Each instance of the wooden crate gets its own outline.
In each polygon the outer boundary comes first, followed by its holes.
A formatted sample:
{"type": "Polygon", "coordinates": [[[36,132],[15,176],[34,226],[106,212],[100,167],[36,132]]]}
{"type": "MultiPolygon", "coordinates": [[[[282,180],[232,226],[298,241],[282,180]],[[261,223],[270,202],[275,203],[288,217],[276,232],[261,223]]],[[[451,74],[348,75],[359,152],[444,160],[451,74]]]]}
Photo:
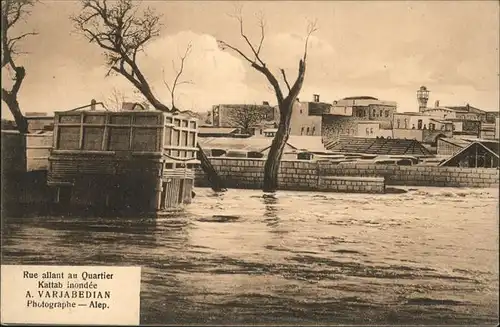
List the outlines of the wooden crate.
{"type": "MultiPolygon", "coordinates": [[[[79,187],[79,194],[88,194],[88,186],[80,181],[108,178],[118,180],[113,187],[101,190],[109,193],[102,196],[114,198],[117,194],[110,194],[130,187],[130,182],[133,178],[138,185],[146,186],[150,199],[143,203],[152,203],[151,207],[158,209],[171,209],[190,202],[194,177],[193,167],[198,163],[196,158],[197,146],[197,123],[196,119],[174,115],[157,111],[124,111],[120,112],[75,111],[55,113],[53,148],[50,158],[48,181],[52,186],[79,187]],[[151,180],[152,175],[155,180],[151,180]]],[[[96,202],[92,198],[86,202],[96,202]]]]}

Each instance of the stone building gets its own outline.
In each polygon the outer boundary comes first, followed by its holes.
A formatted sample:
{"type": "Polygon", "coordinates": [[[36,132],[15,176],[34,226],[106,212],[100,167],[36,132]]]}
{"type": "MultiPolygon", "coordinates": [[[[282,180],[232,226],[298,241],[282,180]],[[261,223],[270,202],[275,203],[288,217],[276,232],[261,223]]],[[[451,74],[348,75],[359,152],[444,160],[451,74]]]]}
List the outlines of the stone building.
{"type": "Polygon", "coordinates": [[[292,114],[290,126],[290,135],[301,135],[318,136],[322,135],[321,129],[322,123],[322,115],[329,114],[332,106],[330,103],[320,102],[320,95],[315,94],[312,102],[301,102],[298,98],[292,109],[292,114]]]}
{"type": "Polygon", "coordinates": [[[241,127],[242,123],[240,120],[247,120],[251,121],[252,125],[264,122],[276,122],[279,118],[279,112],[276,107],[272,106],[267,102],[264,101],[262,104],[219,104],[213,106],[211,115],[212,119],[212,123],[214,127],[241,127]]]}
{"type": "Polygon", "coordinates": [[[435,144],[438,137],[451,137],[453,133],[453,122],[450,120],[446,120],[436,116],[432,116],[419,112],[407,112],[403,113],[398,113],[394,114],[393,131],[393,137],[403,139],[413,139],[422,142],[435,144]]]}
{"type": "Polygon", "coordinates": [[[436,99],[434,107],[429,107],[419,108],[422,114],[439,118],[451,121],[453,125],[453,130],[454,134],[459,135],[474,136],[478,137],[483,133],[480,131],[484,130],[486,134],[494,134],[494,128],[487,124],[493,124],[494,124],[497,113],[493,112],[489,112],[475,107],[468,104],[464,106],[440,106],[440,101],[436,99]]]}
{"type": "Polygon", "coordinates": [[[344,115],[355,117],[359,120],[392,121],[393,115],[397,109],[397,103],[393,101],[385,101],[369,96],[356,96],[352,97],[347,97],[334,102],[332,107],[331,114],[344,115]]]}
{"type": "Polygon", "coordinates": [[[355,97],[347,97],[334,102],[329,114],[324,114],[322,118],[322,124],[321,124],[323,140],[326,142],[330,141],[341,136],[353,136],[373,138],[381,137],[388,138],[393,137],[392,132],[392,127],[393,117],[397,109],[397,103],[392,101],[385,101],[369,96],[357,96],[355,97]]]}
{"type": "Polygon", "coordinates": [[[384,121],[378,121],[374,120],[370,121],[364,120],[360,120],[355,117],[340,115],[330,115],[323,115],[322,120],[322,135],[324,142],[327,142],[342,136],[350,136],[371,138],[384,137],[392,138],[393,134],[390,128],[390,122],[384,121]]]}

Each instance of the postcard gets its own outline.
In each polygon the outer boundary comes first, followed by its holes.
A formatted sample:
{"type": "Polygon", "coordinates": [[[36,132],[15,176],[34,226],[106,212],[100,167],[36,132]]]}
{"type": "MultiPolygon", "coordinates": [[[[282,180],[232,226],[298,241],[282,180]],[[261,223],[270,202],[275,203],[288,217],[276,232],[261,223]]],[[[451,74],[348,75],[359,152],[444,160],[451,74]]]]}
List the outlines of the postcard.
{"type": "Polygon", "coordinates": [[[382,325],[497,325],[499,320],[499,79],[499,3],[495,1],[268,1],[2,0],[1,253],[1,323],[7,325],[382,325]]]}

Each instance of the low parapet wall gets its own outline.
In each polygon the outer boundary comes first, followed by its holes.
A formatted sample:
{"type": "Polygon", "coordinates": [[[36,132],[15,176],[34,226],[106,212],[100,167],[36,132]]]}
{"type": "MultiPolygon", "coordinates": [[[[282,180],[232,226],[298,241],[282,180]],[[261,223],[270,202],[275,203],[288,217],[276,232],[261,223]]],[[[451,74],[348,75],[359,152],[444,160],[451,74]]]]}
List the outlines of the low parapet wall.
{"type": "Polygon", "coordinates": [[[320,176],[318,182],[318,191],[342,192],[365,193],[385,193],[385,179],[382,177],[361,177],[339,176],[320,176]]]}
{"type": "Polygon", "coordinates": [[[499,183],[499,169],[479,168],[443,167],[435,166],[407,166],[385,165],[378,165],[362,163],[351,163],[343,165],[336,165],[325,162],[318,162],[318,174],[323,175],[335,175],[340,174],[346,176],[366,176],[364,177],[378,176],[384,177],[387,185],[427,186],[448,187],[472,187],[479,188],[498,187],[499,183]]]}
{"type": "MultiPolygon", "coordinates": [[[[315,191],[321,188],[320,177],[331,176],[371,177],[384,178],[386,185],[456,187],[476,187],[480,188],[499,187],[499,169],[426,166],[401,166],[380,164],[352,163],[339,165],[325,161],[285,160],[281,162],[278,178],[280,189],[289,190],[304,190],[315,191]]],[[[263,179],[263,172],[265,159],[229,158],[211,157],[210,161],[216,170],[226,182],[226,186],[230,188],[241,188],[258,189],[262,187],[263,179]]],[[[209,186],[202,170],[196,169],[196,186],[209,186]]]]}
{"type": "MultiPolygon", "coordinates": [[[[264,159],[238,158],[215,158],[211,157],[210,161],[225,183],[227,188],[239,188],[258,189],[262,188],[264,173],[264,159]]],[[[306,161],[282,161],[278,176],[280,188],[290,190],[316,190],[318,183],[318,173],[317,166],[314,162],[306,161]]],[[[203,171],[199,167],[196,171],[196,185],[201,186],[208,186],[208,182],[203,171]]]]}

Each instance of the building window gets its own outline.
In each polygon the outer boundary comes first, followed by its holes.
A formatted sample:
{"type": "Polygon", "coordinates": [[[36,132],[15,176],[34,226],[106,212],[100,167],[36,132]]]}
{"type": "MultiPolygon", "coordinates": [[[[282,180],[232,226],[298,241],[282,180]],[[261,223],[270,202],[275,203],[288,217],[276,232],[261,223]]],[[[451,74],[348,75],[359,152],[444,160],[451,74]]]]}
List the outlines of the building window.
{"type": "Polygon", "coordinates": [[[313,126],[312,129],[312,135],[315,135],[315,126],[313,126]]]}
{"type": "Polygon", "coordinates": [[[386,110],[385,113],[385,117],[389,117],[389,110],[386,110]]]}
{"type": "Polygon", "coordinates": [[[370,135],[373,135],[373,128],[370,128],[370,135]]]}
{"type": "Polygon", "coordinates": [[[422,129],[423,122],[420,118],[418,121],[417,127],[418,126],[417,128],[420,129],[422,129]]]}
{"type": "Polygon", "coordinates": [[[379,112],[379,117],[382,117],[383,113],[383,112],[381,109],[379,112]]]}
{"type": "Polygon", "coordinates": [[[405,118],[404,121],[404,128],[407,129],[408,127],[408,119],[405,118]]]}
{"type": "Polygon", "coordinates": [[[304,133],[304,129],[306,128],[302,127],[301,130],[301,135],[305,134],[304,133]]]}
{"type": "Polygon", "coordinates": [[[369,128],[366,128],[366,134],[368,137],[369,133],[369,128]]]}
{"type": "Polygon", "coordinates": [[[300,110],[300,114],[303,114],[303,112],[301,108],[300,110]]]}
{"type": "Polygon", "coordinates": [[[308,126],[306,130],[306,135],[309,135],[309,130],[310,130],[308,126]]]}
{"type": "Polygon", "coordinates": [[[397,127],[399,130],[400,126],[400,119],[397,119],[397,127]]]}

